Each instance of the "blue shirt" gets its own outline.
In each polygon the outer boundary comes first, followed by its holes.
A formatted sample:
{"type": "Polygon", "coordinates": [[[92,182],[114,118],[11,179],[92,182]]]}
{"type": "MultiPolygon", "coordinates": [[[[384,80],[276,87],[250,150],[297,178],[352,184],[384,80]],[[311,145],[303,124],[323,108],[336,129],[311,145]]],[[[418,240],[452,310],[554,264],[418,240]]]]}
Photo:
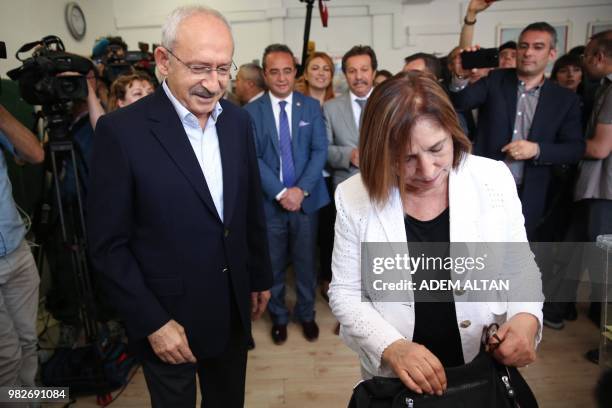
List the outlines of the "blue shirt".
{"type": "MultiPolygon", "coordinates": [[[[23,221],[18,212],[17,207],[12,194],[12,187],[8,177],[7,166],[4,153],[0,152],[0,257],[4,257],[14,251],[19,246],[25,235],[25,227],[23,221]]],[[[0,131],[0,145],[14,156],[16,154],[15,149],[4,134],[0,131]]]]}
{"type": "Polygon", "coordinates": [[[220,219],[223,220],[224,215],[223,208],[223,172],[216,124],[223,110],[218,101],[211,112],[204,129],[202,129],[197,117],[178,101],[172,93],[165,80],[162,85],[164,91],[174,107],[179,117],[199,164],[220,219]]]}

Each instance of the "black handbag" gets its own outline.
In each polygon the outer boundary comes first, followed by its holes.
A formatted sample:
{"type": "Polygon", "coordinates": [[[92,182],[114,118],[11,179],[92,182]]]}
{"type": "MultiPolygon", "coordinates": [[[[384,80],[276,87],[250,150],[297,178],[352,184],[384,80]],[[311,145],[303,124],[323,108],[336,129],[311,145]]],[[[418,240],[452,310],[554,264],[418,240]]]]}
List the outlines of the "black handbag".
{"type": "Polygon", "coordinates": [[[376,377],[363,381],[355,387],[348,408],[505,408],[537,408],[538,404],[533,393],[519,371],[514,367],[508,367],[499,363],[482,347],[480,353],[469,363],[462,366],[446,368],[447,388],[442,396],[423,394],[418,394],[409,389],[397,378],[376,377]]]}

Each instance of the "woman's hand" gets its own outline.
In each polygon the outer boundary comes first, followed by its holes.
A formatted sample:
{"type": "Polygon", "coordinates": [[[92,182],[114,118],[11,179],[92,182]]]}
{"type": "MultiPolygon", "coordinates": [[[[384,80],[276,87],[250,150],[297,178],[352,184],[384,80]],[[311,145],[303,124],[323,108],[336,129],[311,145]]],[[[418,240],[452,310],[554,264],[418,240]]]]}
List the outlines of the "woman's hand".
{"type": "Polygon", "coordinates": [[[441,395],[446,390],[447,382],[444,369],[438,358],[422,345],[402,339],[396,341],[385,349],[382,356],[382,360],[391,367],[395,374],[401,379],[405,386],[417,393],[421,394],[424,393],[441,395]]]}
{"type": "MultiPolygon", "coordinates": [[[[536,317],[527,313],[519,313],[501,326],[497,332],[497,335],[502,343],[493,351],[493,356],[501,363],[505,365],[520,367],[527,365],[535,361],[536,357],[535,346],[535,339],[539,329],[539,323],[536,317]]],[[[489,345],[495,345],[496,340],[490,339],[489,345]]]]}

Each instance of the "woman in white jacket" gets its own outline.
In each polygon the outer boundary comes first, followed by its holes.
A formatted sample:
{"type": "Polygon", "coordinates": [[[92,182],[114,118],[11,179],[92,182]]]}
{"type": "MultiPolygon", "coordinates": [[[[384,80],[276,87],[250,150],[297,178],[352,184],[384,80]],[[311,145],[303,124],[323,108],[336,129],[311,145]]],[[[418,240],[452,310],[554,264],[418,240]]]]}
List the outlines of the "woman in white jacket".
{"type": "Polygon", "coordinates": [[[497,333],[500,342],[493,356],[504,365],[523,366],[534,361],[542,327],[541,278],[532,255],[525,243],[526,252],[501,268],[519,271],[521,279],[513,279],[511,292],[494,302],[457,302],[458,291],[451,292],[447,302],[424,303],[412,292],[408,301],[385,301],[362,291],[362,243],[375,242],[399,243],[414,242],[527,242],[523,217],[513,178],[505,163],[470,155],[470,142],[462,132],[452,105],[442,88],[426,74],[411,72],[399,75],[375,88],[365,109],[359,144],[360,172],[338,186],[335,196],[337,209],[332,267],[333,277],[329,293],[331,309],[341,325],[341,335],[345,342],[359,354],[364,379],[374,376],[398,376],[407,387],[418,393],[441,394],[447,388],[444,367],[468,363],[479,351],[483,327],[495,322],[501,325],[497,333]]]}

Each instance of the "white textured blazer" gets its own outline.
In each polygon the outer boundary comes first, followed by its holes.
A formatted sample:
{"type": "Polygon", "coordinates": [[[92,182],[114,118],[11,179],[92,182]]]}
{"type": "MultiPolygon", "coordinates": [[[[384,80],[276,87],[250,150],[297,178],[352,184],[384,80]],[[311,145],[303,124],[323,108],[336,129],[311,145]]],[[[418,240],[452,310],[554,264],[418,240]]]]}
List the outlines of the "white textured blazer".
{"type": "MultiPolygon", "coordinates": [[[[361,242],[407,242],[403,208],[398,188],[393,191],[386,205],[382,207],[373,204],[358,173],[339,185],[335,194],[337,213],[332,263],[333,277],[329,292],[330,304],[333,313],[341,324],[341,336],[347,345],[359,354],[364,379],[374,376],[394,377],[394,372],[381,361],[383,351],[392,343],[400,339],[412,339],[415,321],[414,302],[381,302],[362,300],[361,277],[361,242]]],[[[458,168],[451,171],[449,177],[450,242],[527,242],[521,205],[511,173],[504,163],[468,154],[458,168]]],[[[532,254],[528,251],[529,256],[522,256],[519,264],[503,265],[503,268],[520,270],[522,278],[514,281],[523,288],[512,288],[517,291],[526,290],[532,294],[525,303],[526,296],[515,302],[510,301],[511,294],[496,302],[455,302],[456,316],[465,361],[469,362],[478,354],[483,327],[494,322],[502,323],[518,313],[525,312],[536,316],[540,323],[536,343],[540,342],[542,329],[542,301],[541,276],[532,254]]]]}

